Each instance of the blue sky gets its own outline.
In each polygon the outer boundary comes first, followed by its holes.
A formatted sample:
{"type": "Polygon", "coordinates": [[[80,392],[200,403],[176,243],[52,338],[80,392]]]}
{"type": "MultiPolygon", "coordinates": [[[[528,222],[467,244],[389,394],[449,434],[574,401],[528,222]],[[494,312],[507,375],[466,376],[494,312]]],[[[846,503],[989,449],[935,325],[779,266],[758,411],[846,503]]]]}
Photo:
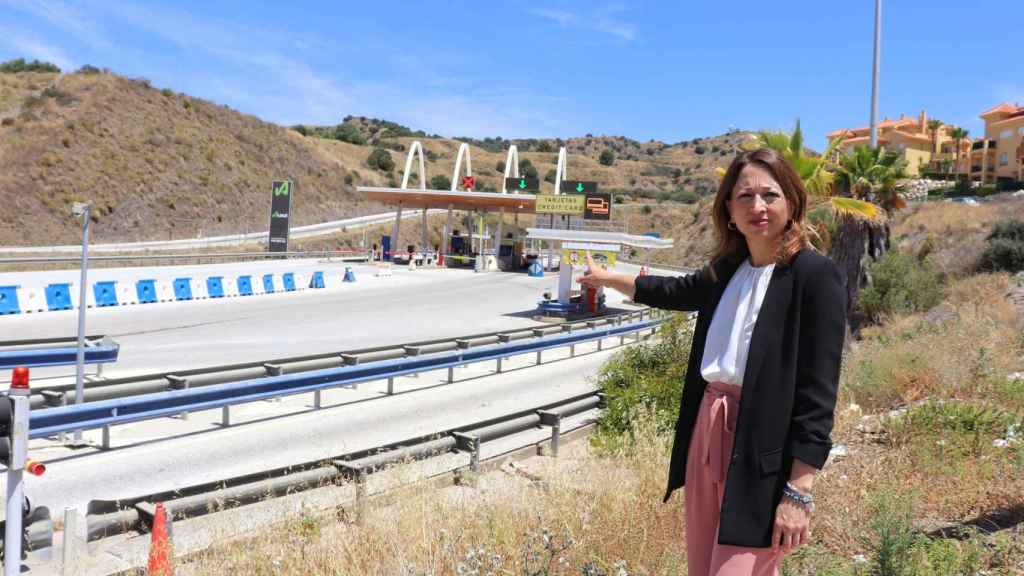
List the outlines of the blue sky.
{"type": "MultiPolygon", "coordinates": [[[[0,60],[19,57],[47,59],[67,70],[90,64],[220,103],[276,123],[334,124],[349,114],[380,117],[445,136],[566,137],[594,133],[673,142],[721,133],[729,129],[788,129],[799,116],[812,148],[822,149],[827,131],[868,123],[874,1],[868,0],[763,2],[750,0],[607,3],[596,1],[532,3],[502,1],[279,2],[187,1],[162,4],[124,0],[0,1],[0,60]]],[[[923,106],[930,115],[981,134],[980,112],[1002,101],[1024,101],[1024,64],[1019,34],[1010,30],[1024,21],[1022,0],[985,0],[981,2],[886,0],[884,7],[880,116],[917,115],[923,106]]]]}

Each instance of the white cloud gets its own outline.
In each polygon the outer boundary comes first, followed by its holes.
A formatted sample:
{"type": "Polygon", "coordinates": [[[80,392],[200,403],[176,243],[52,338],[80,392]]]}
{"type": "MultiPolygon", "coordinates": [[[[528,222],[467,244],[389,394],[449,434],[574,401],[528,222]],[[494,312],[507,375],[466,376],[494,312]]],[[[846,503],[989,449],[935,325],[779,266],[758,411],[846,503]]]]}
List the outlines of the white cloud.
{"type": "Polygon", "coordinates": [[[110,49],[112,45],[104,34],[100,31],[95,23],[78,9],[64,2],[57,0],[36,0],[31,2],[19,0],[0,0],[0,5],[8,6],[46,21],[51,25],[70,34],[79,41],[94,49],[110,49]]]}
{"type": "Polygon", "coordinates": [[[595,6],[593,15],[582,15],[564,10],[538,9],[531,11],[531,13],[542,18],[553,21],[563,28],[575,27],[611,35],[628,42],[634,40],[637,32],[636,27],[619,15],[628,9],[622,5],[595,6]]]}
{"type": "Polygon", "coordinates": [[[68,71],[74,67],[71,59],[58,46],[45,42],[30,32],[17,31],[0,26],[0,44],[7,46],[20,57],[30,59],[37,59],[55,64],[63,70],[68,71]]]}
{"type": "Polygon", "coordinates": [[[333,78],[314,72],[307,64],[267,47],[266,39],[274,36],[273,31],[248,29],[199,20],[183,12],[168,9],[144,8],[124,3],[103,2],[94,6],[110,16],[135,28],[151,34],[184,50],[203,52],[236,69],[238,79],[220,78],[216,84],[220,94],[229,96],[253,112],[268,120],[284,123],[303,122],[336,122],[343,111],[352,105],[352,96],[337,86],[333,78]]]}
{"type": "Polygon", "coordinates": [[[565,11],[546,9],[539,9],[532,12],[536,15],[551,20],[564,27],[576,22],[578,19],[575,14],[565,11]]]}

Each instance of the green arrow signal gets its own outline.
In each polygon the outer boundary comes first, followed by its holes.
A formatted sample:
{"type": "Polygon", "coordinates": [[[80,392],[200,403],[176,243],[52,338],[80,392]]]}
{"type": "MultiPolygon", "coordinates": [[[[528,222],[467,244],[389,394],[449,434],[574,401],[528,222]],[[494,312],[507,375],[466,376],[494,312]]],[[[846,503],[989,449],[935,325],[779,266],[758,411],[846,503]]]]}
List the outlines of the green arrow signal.
{"type": "Polygon", "coordinates": [[[581,192],[581,194],[584,190],[584,186],[582,182],[579,182],[576,187],[577,192],[581,192]]]}
{"type": "Polygon", "coordinates": [[[521,189],[525,189],[527,186],[526,181],[525,179],[521,179],[519,182],[519,188],[521,189]]]}

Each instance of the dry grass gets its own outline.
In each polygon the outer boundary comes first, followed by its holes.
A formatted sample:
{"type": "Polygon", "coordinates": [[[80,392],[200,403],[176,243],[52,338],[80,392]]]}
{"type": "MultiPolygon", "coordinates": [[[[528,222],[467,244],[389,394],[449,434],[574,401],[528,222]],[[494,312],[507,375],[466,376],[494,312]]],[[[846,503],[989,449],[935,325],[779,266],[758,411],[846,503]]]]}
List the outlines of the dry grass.
{"type": "Polygon", "coordinates": [[[577,574],[588,564],[615,575],[616,563],[624,564],[630,573],[655,574],[681,574],[685,568],[681,499],[662,506],[668,445],[649,428],[638,430],[638,441],[627,451],[596,457],[565,455],[544,467],[537,482],[498,472],[476,478],[479,490],[457,498],[449,491],[419,490],[392,506],[370,513],[364,527],[299,519],[267,536],[213,549],[188,565],[185,573],[214,575],[235,574],[577,574]]]}
{"type": "Polygon", "coordinates": [[[956,276],[962,276],[974,272],[978,259],[985,247],[985,240],[994,223],[1006,219],[1024,220],[1024,201],[1003,195],[976,206],[945,202],[914,203],[903,213],[898,216],[892,230],[894,238],[898,238],[901,248],[917,253],[926,250],[941,271],[956,276]]]}
{"type": "MultiPolygon", "coordinates": [[[[890,318],[886,324],[866,331],[864,339],[845,362],[834,440],[848,448],[848,456],[833,459],[816,481],[817,506],[811,544],[785,561],[785,575],[858,574],[851,558],[860,553],[872,559],[881,545],[872,527],[894,511],[876,507],[879,494],[893,494],[911,506],[913,523],[920,531],[973,522],[991,527],[987,518],[1003,509],[1024,517],[1024,446],[1009,428],[1024,417],[1024,383],[1009,383],[1006,373],[1023,368],[1024,339],[1013,326],[1014,312],[1004,299],[1006,275],[983,275],[954,282],[941,312],[890,318]],[[884,417],[891,408],[911,403],[903,416],[884,417]]],[[[579,574],[589,563],[612,575],[622,561],[630,574],[684,574],[682,497],[661,505],[669,438],[659,435],[645,418],[634,429],[635,442],[622,452],[585,454],[550,463],[540,481],[495,483],[489,476],[479,477],[479,491],[458,499],[448,491],[419,490],[394,505],[371,514],[364,527],[300,517],[269,535],[212,549],[186,567],[191,574],[579,574]]],[[[989,535],[975,535],[962,542],[924,539],[914,549],[916,566],[942,567],[946,561],[989,567],[989,574],[1015,574],[1024,567],[1024,524],[989,535]]]]}

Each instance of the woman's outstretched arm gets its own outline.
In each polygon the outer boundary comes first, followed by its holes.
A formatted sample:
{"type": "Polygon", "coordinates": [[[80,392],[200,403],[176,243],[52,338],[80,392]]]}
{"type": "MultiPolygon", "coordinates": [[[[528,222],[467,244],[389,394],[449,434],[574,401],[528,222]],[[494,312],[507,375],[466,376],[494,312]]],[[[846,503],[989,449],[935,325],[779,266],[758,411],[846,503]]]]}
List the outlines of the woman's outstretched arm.
{"type": "Polygon", "coordinates": [[[622,293],[635,302],[657,308],[686,311],[695,311],[700,309],[709,297],[711,284],[707,267],[692,274],[680,277],[648,275],[642,276],[615,273],[607,270],[595,263],[588,252],[587,259],[587,269],[584,275],[576,279],[582,286],[601,286],[611,288],[622,293]]]}

